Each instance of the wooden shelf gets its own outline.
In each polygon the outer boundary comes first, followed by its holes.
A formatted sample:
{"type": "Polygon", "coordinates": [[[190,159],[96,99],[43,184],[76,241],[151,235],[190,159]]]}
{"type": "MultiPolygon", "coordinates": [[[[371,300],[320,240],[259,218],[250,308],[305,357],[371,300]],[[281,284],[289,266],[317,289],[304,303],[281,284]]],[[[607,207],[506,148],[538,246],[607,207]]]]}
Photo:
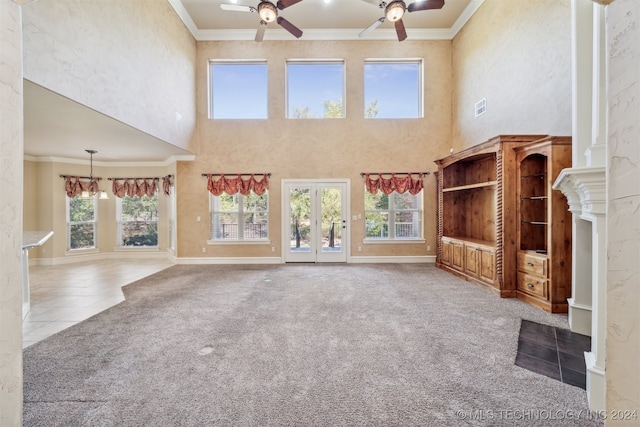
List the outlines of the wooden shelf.
{"type": "MultiPolygon", "coordinates": [[[[517,250],[515,238],[517,223],[516,209],[519,203],[530,205],[532,214],[525,218],[545,219],[537,214],[537,210],[544,209],[548,202],[522,202],[516,199],[516,165],[514,148],[524,146],[545,137],[545,135],[500,135],[434,162],[438,165],[437,179],[438,201],[438,233],[436,266],[478,285],[484,286],[501,297],[516,297],[516,256],[517,250]]],[[[525,181],[531,184],[531,192],[521,196],[532,196],[547,195],[542,191],[537,191],[540,182],[545,180],[538,178],[525,181]]],[[[545,227],[525,226],[537,231],[545,227]]],[[[535,174],[541,171],[533,170],[529,174],[535,174]]]]}
{"type": "Polygon", "coordinates": [[[465,236],[442,236],[443,239],[449,239],[461,241],[468,243],[490,247],[496,247],[496,243],[495,241],[491,241],[483,240],[465,236]]]}
{"type": "Polygon", "coordinates": [[[518,250],[517,269],[518,284],[516,296],[524,301],[551,313],[568,311],[568,299],[571,295],[571,215],[566,201],[559,192],[553,190],[552,185],[562,169],[571,166],[571,142],[569,137],[549,137],[539,141],[515,149],[518,179],[517,196],[520,201],[517,211],[518,225],[516,236],[518,250]]]}
{"type": "Polygon", "coordinates": [[[453,187],[445,188],[441,191],[446,192],[461,191],[473,189],[486,188],[495,187],[497,183],[497,181],[486,181],[488,182],[484,182],[473,184],[465,185],[453,187]]]}

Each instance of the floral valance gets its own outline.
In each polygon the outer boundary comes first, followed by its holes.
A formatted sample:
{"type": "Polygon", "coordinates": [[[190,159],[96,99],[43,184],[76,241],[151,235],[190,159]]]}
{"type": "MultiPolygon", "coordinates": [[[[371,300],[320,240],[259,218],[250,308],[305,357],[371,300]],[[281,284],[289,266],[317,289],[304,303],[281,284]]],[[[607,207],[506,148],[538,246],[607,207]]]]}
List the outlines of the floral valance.
{"type": "Polygon", "coordinates": [[[117,197],[122,198],[125,196],[132,197],[136,196],[141,197],[146,196],[153,197],[158,189],[159,178],[108,178],[113,181],[112,188],[113,194],[117,197]]]}
{"type": "Polygon", "coordinates": [[[98,177],[85,177],[75,176],[61,175],[61,177],[65,179],[65,191],[68,197],[72,198],[78,196],[80,196],[83,191],[90,191],[91,193],[95,193],[99,191],[98,181],[102,179],[98,177]]]}
{"type": "Polygon", "coordinates": [[[162,184],[163,192],[165,196],[170,196],[171,194],[171,188],[173,187],[172,176],[173,175],[168,175],[163,177],[162,178],[162,184]]]}
{"type": "Polygon", "coordinates": [[[384,178],[382,173],[364,173],[365,186],[368,192],[375,195],[379,190],[388,195],[394,191],[402,194],[408,191],[412,195],[418,194],[423,188],[423,172],[415,174],[409,173],[390,173],[385,175],[391,175],[391,178],[384,178]],[[398,176],[395,174],[405,175],[407,176],[398,176]],[[414,174],[418,176],[414,178],[414,174]],[[373,175],[377,177],[372,177],[373,175]]]}
{"type": "Polygon", "coordinates": [[[225,176],[224,174],[202,174],[207,177],[207,188],[210,193],[215,196],[220,196],[223,192],[232,195],[238,193],[238,192],[243,195],[247,195],[252,191],[258,195],[263,195],[267,189],[268,191],[269,182],[268,178],[270,174],[263,173],[260,179],[256,179],[255,174],[238,174],[233,178],[225,176]],[[249,177],[244,177],[241,175],[249,175],[249,177]]]}

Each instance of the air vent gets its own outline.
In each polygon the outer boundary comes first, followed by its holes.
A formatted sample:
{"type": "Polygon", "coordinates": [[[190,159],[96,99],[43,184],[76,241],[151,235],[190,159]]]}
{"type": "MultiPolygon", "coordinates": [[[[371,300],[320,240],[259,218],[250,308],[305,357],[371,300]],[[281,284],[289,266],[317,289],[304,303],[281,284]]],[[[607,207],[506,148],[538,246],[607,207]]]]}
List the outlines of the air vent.
{"type": "Polygon", "coordinates": [[[477,117],[486,112],[486,98],[483,98],[475,104],[475,117],[477,117]]]}

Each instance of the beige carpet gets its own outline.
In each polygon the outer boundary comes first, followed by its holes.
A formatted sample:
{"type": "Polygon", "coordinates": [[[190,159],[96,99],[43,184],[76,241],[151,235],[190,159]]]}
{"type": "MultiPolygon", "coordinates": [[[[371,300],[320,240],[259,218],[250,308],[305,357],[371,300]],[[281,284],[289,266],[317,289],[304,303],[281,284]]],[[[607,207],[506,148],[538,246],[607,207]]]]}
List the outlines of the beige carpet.
{"type": "Polygon", "coordinates": [[[370,425],[391,426],[532,425],[600,425],[588,416],[586,391],[514,366],[521,319],[567,328],[565,315],[550,315],[517,300],[499,298],[430,265],[403,264],[351,265],[201,266],[175,266],[124,287],[126,301],[24,350],[24,425],[31,426],[242,426],[289,425],[312,426],[370,425]]]}

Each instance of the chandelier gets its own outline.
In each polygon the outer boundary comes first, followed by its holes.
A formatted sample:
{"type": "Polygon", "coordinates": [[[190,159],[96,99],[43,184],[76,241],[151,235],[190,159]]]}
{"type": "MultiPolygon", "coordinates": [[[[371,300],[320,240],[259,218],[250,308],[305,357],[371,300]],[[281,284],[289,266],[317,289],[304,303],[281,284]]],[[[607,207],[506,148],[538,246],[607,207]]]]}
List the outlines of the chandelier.
{"type": "Polygon", "coordinates": [[[83,190],[81,194],[81,198],[86,199],[93,197],[96,193],[100,193],[99,199],[109,199],[108,195],[106,191],[101,191],[98,184],[99,178],[94,179],[93,174],[93,156],[98,151],[94,150],[87,149],[86,152],[90,154],[90,171],[89,184],[86,190],[83,190]]]}

